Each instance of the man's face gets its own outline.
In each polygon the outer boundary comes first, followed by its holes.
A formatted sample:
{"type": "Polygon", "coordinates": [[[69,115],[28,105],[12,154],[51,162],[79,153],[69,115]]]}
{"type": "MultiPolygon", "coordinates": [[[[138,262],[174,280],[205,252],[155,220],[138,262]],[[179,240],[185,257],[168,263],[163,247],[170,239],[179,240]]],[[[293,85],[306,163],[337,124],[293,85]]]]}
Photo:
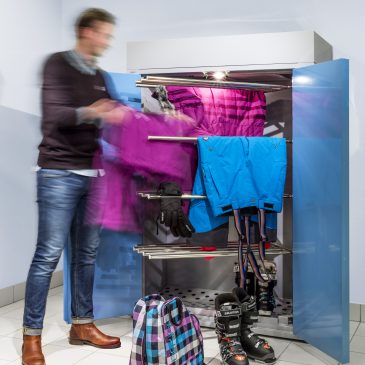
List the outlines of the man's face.
{"type": "Polygon", "coordinates": [[[87,40],[89,44],[90,53],[96,57],[100,57],[110,45],[111,41],[113,37],[114,25],[109,23],[99,21],[95,21],[92,27],[84,29],[83,35],[87,40]]]}

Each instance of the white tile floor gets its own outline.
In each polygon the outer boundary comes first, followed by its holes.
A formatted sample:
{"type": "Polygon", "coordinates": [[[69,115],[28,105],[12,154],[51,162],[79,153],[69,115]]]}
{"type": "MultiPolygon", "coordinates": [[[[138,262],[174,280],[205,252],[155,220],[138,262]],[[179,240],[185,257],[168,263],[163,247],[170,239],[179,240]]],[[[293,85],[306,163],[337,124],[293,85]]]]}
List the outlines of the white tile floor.
{"type": "MultiPolygon", "coordinates": [[[[63,321],[63,288],[59,287],[50,291],[47,307],[43,340],[44,353],[47,361],[47,365],[99,365],[103,364],[112,365],[128,365],[131,346],[132,322],[130,318],[123,317],[109,320],[98,321],[99,328],[109,334],[120,336],[122,340],[122,347],[114,350],[102,350],[87,346],[70,346],[67,341],[68,327],[63,321]]],[[[11,305],[0,308],[0,365],[21,364],[20,358],[22,341],[21,326],[24,300],[11,305]]],[[[270,338],[269,342],[274,347],[278,360],[277,365],[332,365],[336,363],[310,345],[299,342],[270,338]]],[[[365,323],[350,322],[351,350],[351,365],[365,365],[365,323]]],[[[205,355],[205,362],[210,365],[221,365],[218,346],[214,331],[203,328],[205,355]]],[[[250,360],[251,365],[257,364],[250,360]]]]}

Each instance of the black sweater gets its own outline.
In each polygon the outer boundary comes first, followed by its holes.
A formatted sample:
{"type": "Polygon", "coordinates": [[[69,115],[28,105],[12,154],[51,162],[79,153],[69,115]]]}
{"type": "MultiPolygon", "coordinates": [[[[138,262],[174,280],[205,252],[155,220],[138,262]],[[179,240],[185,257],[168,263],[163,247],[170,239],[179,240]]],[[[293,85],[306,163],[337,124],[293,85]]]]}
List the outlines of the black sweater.
{"type": "Polygon", "coordinates": [[[66,52],[54,54],[46,61],[43,72],[42,99],[42,122],[41,126],[43,138],[39,146],[39,152],[38,165],[43,168],[60,169],[91,169],[93,157],[98,147],[99,128],[92,124],[78,124],[77,109],[87,106],[100,99],[109,97],[101,70],[96,70],[95,75],[85,74],[70,64],[66,58],[66,52]]]}

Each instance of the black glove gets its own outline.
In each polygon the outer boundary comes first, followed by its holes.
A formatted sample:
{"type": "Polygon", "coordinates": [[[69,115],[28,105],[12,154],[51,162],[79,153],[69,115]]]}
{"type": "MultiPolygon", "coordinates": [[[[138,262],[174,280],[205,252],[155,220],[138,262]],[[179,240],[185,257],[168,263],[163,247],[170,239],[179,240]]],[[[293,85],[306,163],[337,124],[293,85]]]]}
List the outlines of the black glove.
{"type": "MultiPolygon", "coordinates": [[[[191,237],[195,230],[188,218],[184,213],[182,209],[182,202],[181,198],[168,198],[166,199],[161,199],[160,212],[159,218],[161,223],[170,228],[172,234],[176,237],[191,237]]],[[[159,187],[158,194],[166,196],[175,196],[180,197],[182,193],[181,189],[178,184],[171,182],[162,182],[159,187]]]]}

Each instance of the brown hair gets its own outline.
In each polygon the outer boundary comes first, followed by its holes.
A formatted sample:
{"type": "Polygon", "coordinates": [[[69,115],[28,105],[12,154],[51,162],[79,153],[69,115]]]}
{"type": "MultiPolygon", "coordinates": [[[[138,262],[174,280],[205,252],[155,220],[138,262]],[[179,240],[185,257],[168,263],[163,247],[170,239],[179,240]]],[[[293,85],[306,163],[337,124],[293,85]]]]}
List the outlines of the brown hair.
{"type": "Polygon", "coordinates": [[[108,23],[115,25],[116,24],[116,20],[114,15],[103,9],[97,8],[89,8],[81,13],[77,19],[75,25],[76,33],[79,38],[79,30],[82,28],[88,28],[93,27],[94,22],[97,21],[108,23]]]}

